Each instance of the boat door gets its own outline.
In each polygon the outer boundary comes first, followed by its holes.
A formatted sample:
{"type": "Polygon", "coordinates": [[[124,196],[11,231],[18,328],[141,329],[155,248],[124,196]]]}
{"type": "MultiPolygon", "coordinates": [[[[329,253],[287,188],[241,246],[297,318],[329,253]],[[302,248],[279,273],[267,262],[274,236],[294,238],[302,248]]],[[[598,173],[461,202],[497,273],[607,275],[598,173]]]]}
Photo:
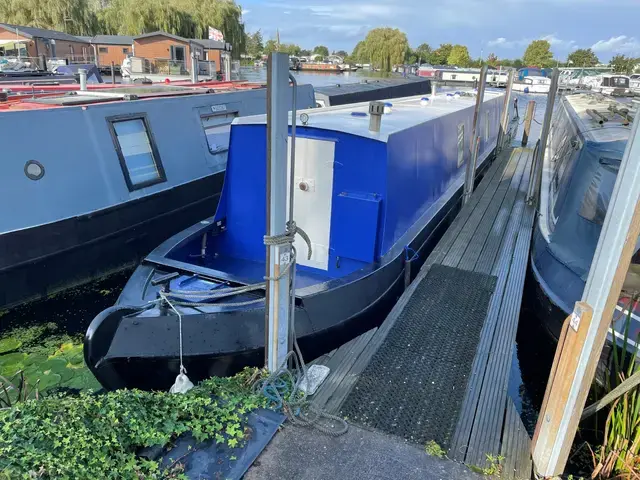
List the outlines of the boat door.
{"type": "MultiPolygon", "coordinates": [[[[294,188],[294,219],[298,227],[302,228],[309,236],[312,247],[312,258],[307,260],[308,248],[305,242],[297,235],[294,243],[297,253],[297,264],[328,271],[329,251],[333,187],[333,178],[335,147],[335,142],[325,140],[296,137],[295,175],[294,188]]],[[[289,169],[291,164],[291,141],[289,136],[288,147],[289,154],[288,159],[289,169]]]]}

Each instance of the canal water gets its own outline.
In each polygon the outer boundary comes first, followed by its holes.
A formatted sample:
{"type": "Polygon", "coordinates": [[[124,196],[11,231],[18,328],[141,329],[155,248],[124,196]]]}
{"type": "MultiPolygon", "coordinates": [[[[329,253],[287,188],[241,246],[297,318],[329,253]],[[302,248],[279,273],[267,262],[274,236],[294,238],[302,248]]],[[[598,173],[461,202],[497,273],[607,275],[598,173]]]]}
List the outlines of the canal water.
{"type": "MultiPolygon", "coordinates": [[[[78,337],[84,333],[92,319],[104,309],[114,304],[132,271],[128,270],[54,296],[46,300],[36,302],[7,311],[0,311],[0,337],[15,327],[23,327],[52,322],[58,325],[59,331],[78,337]]],[[[523,418],[524,423],[532,434],[540,407],[548,374],[553,358],[555,346],[542,329],[531,306],[529,291],[532,286],[528,278],[527,291],[524,296],[516,347],[513,356],[511,377],[509,392],[523,418]]],[[[339,83],[350,83],[382,77],[375,72],[358,71],[341,74],[318,72],[293,72],[300,84],[309,83],[315,86],[324,86],[339,83]]],[[[529,145],[533,146],[539,137],[544,114],[546,97],[516,94],[521,121],[524,117],[527,101],[532,100],[536,101],[536,109],[535,120],[532,125],[529,145]]],[[[266,68],[241,68],[241,78],[252,81],[266,81],[266,68]]],[[[514,140],[514,145],[520,145],[522,126],[521,124],[514,140]]]]}

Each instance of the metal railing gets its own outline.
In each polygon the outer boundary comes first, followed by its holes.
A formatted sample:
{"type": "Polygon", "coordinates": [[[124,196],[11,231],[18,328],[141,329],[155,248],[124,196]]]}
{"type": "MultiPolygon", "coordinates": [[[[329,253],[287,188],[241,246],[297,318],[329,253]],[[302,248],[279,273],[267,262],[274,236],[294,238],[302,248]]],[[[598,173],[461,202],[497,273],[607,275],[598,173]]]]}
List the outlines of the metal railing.
{"type": "MultiPolygon", "coordinates": [[[[142,57],[131,57],[131,64],[130,68],[131,74],[137,75],[144,74],[148,74],[184,76],[191,74],[191,60],[178,60],[159,58],[155,58],[151,59],[142,57]]],[[[199,60],[197,63],[198,76],[210,77],[215,78],[217,71],[216,62],[199,60]]]]}

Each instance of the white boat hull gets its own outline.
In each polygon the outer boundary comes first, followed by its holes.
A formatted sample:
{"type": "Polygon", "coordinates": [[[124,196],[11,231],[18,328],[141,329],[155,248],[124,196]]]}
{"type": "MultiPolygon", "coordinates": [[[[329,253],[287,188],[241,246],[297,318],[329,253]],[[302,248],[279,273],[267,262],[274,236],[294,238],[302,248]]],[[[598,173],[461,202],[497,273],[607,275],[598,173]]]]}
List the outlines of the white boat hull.
{"type": "Polygon", "coordinates": [[[514,82],[513,86],[513,90],[518,92],[529,93],[538,93],[545,94],[549,93],[550,89],[550,85],[546,84],[533,84],[535,85],[514,82]]]}

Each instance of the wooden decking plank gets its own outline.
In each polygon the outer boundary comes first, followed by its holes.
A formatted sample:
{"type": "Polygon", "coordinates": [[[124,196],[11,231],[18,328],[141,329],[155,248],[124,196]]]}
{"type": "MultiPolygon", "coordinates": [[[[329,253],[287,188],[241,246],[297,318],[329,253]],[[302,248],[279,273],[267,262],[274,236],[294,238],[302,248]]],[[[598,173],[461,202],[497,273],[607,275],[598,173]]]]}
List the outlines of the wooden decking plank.
{"type": "Polygon", "coordinates": [[[504,459],[501,479],[510,480],[516,478],[517,467],[516,466],[516,457],[512,454],[517,447],[517,425],[515,417],[517,413],[512,401],[508,399],[506,407],[506,414],[502,438],[501,455],[504,459]]]}
{"type": "MultiPolygon", "coordinates": [[[[510,159],[499,178],[494,177],[492,184],[488,187],[483,196],[476,202],[472,213],[467,219],[464,226],[459,233],[445,257],[441,263],[448,266],[457,267],[466,250],[476,239],[475,235],[479,226],[484,218],[488,218],[485,214],[489,210],[494,202],[501,202],[511,183],[518,163],[510,159]]],[[[517,155],[514,150],[513,155],[517,155]]]]}
{"type": "MultiPolygon", "coordinates": [[[[518,151],[514,151],[514,155],[518,155],[517,165],[513,174],[511,182],[503,188],[502,200],[496,195],[488,209],[482,222],[479,226],[472,241],[467,249],[458,265],[461,269],[473,270],[483,252],[488,256],[487,253],[491,247],[495,251],[494,258],[497,253],[501,238],[509,218],[511,210],[516,200],[520,185],[525,172],[526,158],[525,154],[518,154],[518,151]]],[[[490,268],[480,272],[489,274],[490,268]]]]}
{"type": "Polygon", "coordinates": [[[346,375],[371,339],[375,333],[376,329],[374,328],[355,338],[349,344],[345,344],[343,351],[335,354],[332,361],[342,353],[341,357],[334,363],[330,361],[332,371],[319,390],[316,394],[313,400],[314,404],[320,408],[326,408],[328,402],[334,394],[339,394],[339,390],[344,390],[348,387],[343,382],[346,375]]]}
{"type": "MultiPolygon", "coordinates": [[[[499,242],[499,253],[498,258],[503,260],[494,263],[491,273],[498,278],[496,286],[483,327],[466,392],[465,398],[452,444],[450,455],[457,460],[464,461],[471,455],[475,460],[484,462],[484,454],[481,459],[471,453],[469,442],[478,408],[478,403],[487,370],[487,365],[497,323],[511,265],[507,260],[512,257],[513,245],[516,240],[519,222],[519,218],[509,215],[510,220],[507,224],[507,228],[499,242]]],[[[525,171],[520,184],[520,188],[528,182],[528,170],[525,165],[525,171]]]]}
{"type": "Polygon", "coordinates": [[[492,196],[495,189],[493,188],[496,177],[501,178],[504,169],[508,162],[510,149],[497,156],[472,196],[470,203],[463,207],[427,259],[426,264],[440,263],[444,259],[469,217],[483,198],[492,196]]]}
{"type": "Polygon", "coordinates": [[[506,398],[508,379],[520,308],[533,222],[533,209],[528,206],[525,210],[524,191],[512,214],[513,220],[519,220],[513,247],[501,261],[510,262],[511,266],[502,304],[500,310],[497,328],[486,367],[487,375],[482,384],[476,417],[471,431],[470,444],[470,452],[476,460],[486,453],[495,452],[499,447],[502,417],[493,406],[503,404],[506,398]]]}
{"type": "MultiPolygon", "coordinates": [[[[496,241],[488,241],[485,245],[476,263],[473,268],[476,272],[486,273],[491,271],[496,260],[498,254],[500,242],[496,241]]],[[[528,187],[530,176],[530,165],[533,153],[531,150],[526,150],[523,154],[524,165],[526,166],[527,171],[523,173],[523,181],[528,187]]],[[[494,228],[498,231],[501,227],[506,229],[506,225],[509,220],[510,212],[499,211],[494,222],[494,228]]],[[[491,237],[493,239],[498,237],[491,237]]]]}

